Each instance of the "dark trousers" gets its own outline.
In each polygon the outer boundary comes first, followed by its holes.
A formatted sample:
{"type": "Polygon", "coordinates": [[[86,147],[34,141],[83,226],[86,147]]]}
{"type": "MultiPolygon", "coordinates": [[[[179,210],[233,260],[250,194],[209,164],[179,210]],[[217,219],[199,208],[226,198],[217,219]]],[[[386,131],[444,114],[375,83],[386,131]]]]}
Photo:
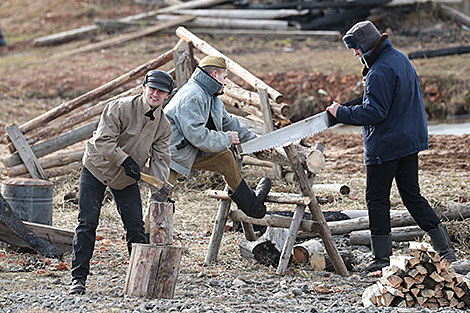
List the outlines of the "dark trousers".
{"type": "MultiPolygon", "coordinates": [[[[86,167],[82,167],[80,179],[79,210],[78,221],[79,223],[75,231],[73,243],[72,270],[72,277],[76,279],[81,279],[85,281],[89,271],[89,262],[93,254],[96,234],[96,230],[98,226],[100,213],[106,185],[102,184],[86,167]]],[[[142,205],[140,192],[138,184],[136,183],[121,190],[117,190],[110,188],[112,194],[126,231],[126,238],[129,254],[131,253],[131,243],[145,243],[144,226],[142,216],[142,205]]]]}
{"type": "Polygon", "coordinates": [[[387,235],[391,233],[390,214],[390,192],[393,179],[395,178],[399,193],[405,206],[420,228],[426,231],[436,228],[440,221],[438,217],[425,198],[421,196],[418,179],[418,153],[380,164],[367,166],[367,179],[366,198],[369,216],[369,227],[372,235],[387,235]]]}

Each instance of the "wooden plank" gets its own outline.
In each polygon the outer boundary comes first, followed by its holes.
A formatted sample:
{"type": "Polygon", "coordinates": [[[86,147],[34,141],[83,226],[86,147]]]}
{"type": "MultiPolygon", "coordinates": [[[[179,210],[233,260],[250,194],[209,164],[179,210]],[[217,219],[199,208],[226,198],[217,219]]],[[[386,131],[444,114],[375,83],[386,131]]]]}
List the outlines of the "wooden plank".
{"type": "Polygon", "coordinates": [[[299,37],[303,38],[308,37],[331,37],[340,38],[342,34],[338,31],[330,30],[275,30],[253,29],[226,29],[204,28],[193,28],[192,31],[194,33],[200,35],[208,34],[222,36],[246,36],[275,37],[277,38],[282,37],[299,37]]]}
{"type": "Polygon", "coordinates": [[[49,242],[43,239],[38,236],[30,229],[24,224],[16,212],[13,211],[8,203],[0,193],[0,220],[9,228],[35,251],[42,255],[46,257],[63,257],[63,252],[49,242]]]}
{"type": "MultiPolygon", "coordinates": [[[[24,221],[23,220],[23,224],[32,231],[36,235],[41,238],[51,243],[65,253],[72,251],[73,246],[72,248],[74,232],[75,231],[66,229],[55,227],[48,225],[24,221]]],[[[0,220],[0,240],[17,247],[26,248],[31,248],[28,244],[4,223],[0,220]]]]}
{"type": "Polygon", "coordinates": [[[290,260],[298,230],[305,210],[305,206],[298,205],[295,210],[289,230],[289,233],[283,247],[277,270],[276,269],[277,274],[284,275],[290,260]]]}
{"type": "Polygon", "coordinates": [[[175,80],[176,86],[178,89],[182,87],[188,81],[187,62],[187,55],[185,49],[185,45],[181,42],[176,48],[174,52],[173,53],[173,57],[175,72],[175,80]]]}
{"type": "Polygon", "coordinates": [[[18,152],[19,156],[26,167],[32,178],[39,179],[47,180],[47,177],[42,168],[36,156],[31,149],[23,135],[20,130],[17,124],[14,124],[5,128],[13,144],[18,152]]]}
{"type": "MultiPolygon", "coordinates": [[[[258,91],[259,96],[261,105],[261,108],[263,116],[265,133],[267,133],[271,132],[275,130],[273,122],[273,120],[271,108],[269,101],[269,97],[266,89],[264,88],[259,88],[258,91]]],[[[282,169],[281,165],[273,164],[272,168],[273,168],[276,178],[281,179],[282,179],[283,175],[282,174],[282,169]]]]}

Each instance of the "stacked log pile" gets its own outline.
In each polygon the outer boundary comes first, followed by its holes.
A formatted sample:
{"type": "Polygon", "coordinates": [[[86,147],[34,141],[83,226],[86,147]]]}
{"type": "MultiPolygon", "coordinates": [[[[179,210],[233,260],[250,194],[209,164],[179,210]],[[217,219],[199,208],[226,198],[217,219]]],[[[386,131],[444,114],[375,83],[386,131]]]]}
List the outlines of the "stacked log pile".
{"type": "Polygon", "coordinates": [[[470,306],[470,281],[465,277],[455,273],[451,266],[451,262],[441,258],[432,248],[429,244],[416,242],[412,242],[410,245],[411,252],[409,256],[391,256],[390,265],[382,270],[383,276],[377,283],[367,288],[364,292],[362,298],[364,306],[368,307],[373,305],[389,307],[393,306],[402,307],[421,307],[430,308],[449,307],[461,309],[470,306]]]}

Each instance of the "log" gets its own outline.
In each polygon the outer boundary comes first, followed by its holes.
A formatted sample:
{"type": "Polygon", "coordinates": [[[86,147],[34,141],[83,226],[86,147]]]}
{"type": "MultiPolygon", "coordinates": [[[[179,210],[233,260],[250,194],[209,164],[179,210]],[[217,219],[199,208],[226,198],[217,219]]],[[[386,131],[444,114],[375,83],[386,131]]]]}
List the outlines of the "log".
{"type": "MultiPolygon", "coordinates": [[[[43,169],[47,169],[55,167],[69,164],[75,162],[81,161],[83,157],[84,152],[83,148],[78,150],[68,152],[60,153],[39,159],[39,163],[43,169]]],[[[6,168],[8,177],[15,177],[24,174],[28,173],[25,165],[21,165],[17,165],[13,167],[6,168]]]]}
{"type": "Polygon", "coordinates": [[[172,299],[173,297],[179,271],[179,267],[181,260],[183,247],[168,246],[150,245],[137,243],[133,243],[124,289],[124,294],[132,297],[161,298],[172,299]]]}
{"type": "Polygon", "coordinates": [[[249,241],[245,239],[242,239],[239,244],[240,252],[241,256],[253,261],[253,260],[263,265],[277,267],[279,261],[282,248],[283,247],[289,233],[288,229],[268,227],[265,233],[255,241],[249,241]]]}
{"type": "Polygon", "coordinates": [[[304,196],[309,196],[312,200],[309,205],[309,208],[314,219],[319,222],[321,227],[319,232],[329,256],[330,256],[332,262],[337,273],[342,276],[348,276],[349,274],[336,246],[333,240],[330,230],[322,213],[319,205],[311,188],[311,185],[293,145],[292,144],[284,148],[285,151],[291,164],[291,168],[295,171],[299,179],[300,187],[304,196]]]}
{"type": "Polygon", "coordinates": [[[185,51],[185,45],[183,45],[183,42],[179,42],[174,52],[173,53],[173,59],[175,66],[175,84],[178,89],[182,87],[188,81],[189,77],[187,69],[188,69],[187,64],[187,55],[185,51]]]}
{"type": "Polygon", "coordinates": [[[173,223],[173,217],[174,205],[170,203],[164,202],[158,202],[151,200],[149,208],[149,244],[165,245],[169,245],[173,244],[173,234],[174,230],[173,223]]]}
{"type": "MultiPolygon", "coordinates": [[[[41,157],[81,141],[90,137],[91,137],[93,132],[96,128],[98,124],[99,120],[95,120],[77,129],[68,132],[56,137],[43,142],[36,144],[30,148],[37,157],[41,157]]],[[[17,165],[21,163],[21,159],[17,151],[15,153],[7,157],[2,160],[6,167],[11,167],[17,165]]]]}
{"type": "MultiPolygon", "coordinates": [[[[257,219],[249,217],[244,213],[240,210],[232,210],[229,214],[230,219],[233,221],[240,221],[257,225],[270,227],[281,228],[289,228],[291,224],[292,218],[271,214],[267,215],[261,219],[257,219]]],[[[319,227],[318,222],[314,221],[308,220],[303,219],[299,226],[299,230],[310,233],[314,233],[318,232],[319,227]]]]}
{"type": "Polygon", "coordinates": [[[443,4],[440,5],[441,10],[453,20],[459,23],[468,27],[470,27],[470,16],[467,15],[455,9],[443,4]]]}
{"type": "MultiPolygon", "coordinates": [[[[74,232],[75,231],[66,229],[55,227],[48,225],[24,221],[23,220],[23,224],[29,229],[37,236],[44,240],[49,242],[65,253],[72,251],[73,246],[72,248],[74,232]]],[[[24,248],[30,248],[30,245],[27,243],[19,236],[9,227],[4,223],[0,220],[0,240],[7,243],[17,247],[24,248]]]]}
{"type": "MultiPolygon", "coordinates": [[[[312,190],[316,193],[338,193],[342,195],[347,195],[350,193],[350,189],[347,185],[341,184],[313,184],[312,186],[312,190]]],[[[367,211],[364,212],[367,214],[367,211]]]]}
{"type": "Polygon", "coordinates": [[[252,9],[254,10],[232,9],[194,9],[190,10],[177,10],[173,12],[174,14],[199,16],[206,17],[231,18],[229,19],[254,19],[258,20],[263,19],[278,19],[286,17],[295,16],[299,16],[308,14],[309,10],[287,10],[283,9],[277,10],[260,10],[252,9]]]}
{"type": "MultiPolygon", "coordinates": [[[[392,228],[391,236],[393,241],[399,242],[406,241],[410,241],[422,239],[425,233],[422,229],[417,226],[408,226],[402,227],[392,228]]],[[[370,246],[370,230],[363,230],[361,231],[354,231],[350,233],[350,245],[363,245],[370,246]]]]}
{"type": "Polygon", "coordinates": [[[293,250],[293,255],[291,261],[292,264],[308,264],[310,259],[312,255],[323,251],[324,250],[322,245],[319,241],[315,239],[311,239],[300,244],[294,245],[293,250]]]}
{"type": "MultiPolygon", "coordinates": [[[[347,234],[357,230],[365,230],[369,228],[369,223],[368,216],[342,221],[328,222],[328,225],[333,235],[347,234]]],[[[463,203],[463,204],[451,201],[447,207],[441,211],[436,212],[441,219],[446,219],[451,220],[458,219],[462,219],[470,217],[470,203],[463,203]]],[[[415,222],[408,212],[403,210],[402,212],[392,213],[391,216],[391,226],[394,227],[415,225],[415,222]]]]}
{"type": "MultiPolygon", "coordinates": [[[[280,193],[270,192],[267,196],[265,201],[268,202],[287,204],[307,205],[311,202],[311,198],[296,194],[284,193],[280,193]]],[[[215,199],[220,199],[229,200],[231,199],[226,191],[214,190],[208,190],[207,193],[208,196],[215,199]]]]}
{"type": "Polygon", "coordinates": [[[133,88],[132,88],[106,100],[100,102],[80,112],[70,112],[74,114],[72,114],[54,122],[41,129],[37,129],[33,132],[26,135],[26,138],[29,144],[35,143],[43,139],[56,135],[61,132],[87,120],[93,117],[100,115],[107,104],[112,101],[116,100],[120,98],[125,97],[136,94],[141,92],[141,85],[139,85],[133,88]]]}
{"type": "Polygon", "coordinates": [[[321,143],[323,145],[323,149],[319,150],[313,149],[306,157],[306,164],[309,171],[315,174],[320,174],[323,170],[325,166],[325,159],[323,153],[324,145],[325,144],[321,143]]]}
{"type": "MultiPolygon", "coordinates": [[[[159,14],[170,13],[176,10],[197,8],[210,6],[226,1],[224,0],[193,0],[191,1],[185,2],[158,9],[156,10],[148,11],[134,15],[121,18],[116,21],[118,22],[122,22],[123,24],[155,16],[159,14]]],[[[98,25],[88,25],[76,29],[62,32],[42,37],[36,38],[33,42],[34,45],[51,45],[65,42],[86,36],[96,33],[99,28],[98,25]]]]}
{"type": "Polygon", "coordinates": [[[70,56],[93,51],[104,49],[133,40],[156,33],[160,31],[185,22],[189,21],[195,18],[192,16],[178,16],[180,17],[171,20],[165,21],[156,25],[151,26],[134,32],[123,34],[112,38],[71,50],[50,57],[55,60],[70,56]]]}
{"type": "Polygon", "coordinates": [[[50,178],[55,177],[67,175],[74,171],[77,171],[81,169],[82,165],[81,160],[80,162],[76,162],[66,165],[52,168],[48,169],[45,170],[46,175],[50,178]]]}
{"type": "Polygon", "coordinates": [[[42,125],[91,101],[97,99],[115,89],[145,74],[149,71],[157,68],[169,62],[173,57],[173,49],[166,52],[155,59],[143,64],[136,68],[107,83],[96,88],[74,99],[64,103],[44,113],[20,126],[20,129],[24,134],[34,129],[40,125],[42,125]]]}
{"type": "MultiPolygon", "coordinates": [[[[318,271],[323,271],[334,272],[335,269],[328,254],[322,253],[315,253],[311,255],[309,262],[313,270],[318,271]]],[[[355,258],[353,254],[349,252],[344,253],[342,252],[340,256],[345,266],[349,270],[353,270],[355,263],[355,258]]]]}
{"type": "Polygon", "coordinates": [[[294,38],[317,37],[331,37],[340,38],[342,34],[338,31],[332,30],[297,30],[293,29],[283,30],[275,30],[253,29],[225,29],[203,28],[193,28],[192,32],[199,35],[209,34],[213,36],[217,35],[220,36],[247,36],[272,37],[276,38],[283,37],[294,38]]]}
{"type": "Polygon", "coordinates": [[[51,243],[45,240],[38,236],[30,229],[24,224],[16,212],[14,212],[4,197],[0,193],[0,220],[36,252],[46,257],[63,257],[63,252],[51,243]]]}
{"type": "Polygon", "coordinates": [[[455,55],[470,53],[470,46],[458,46],[456,47],[446,48],[431,50],[425,50],[412,52],[408,54],[408,58],[410,59],[429,58],[442,56],[455,55]]]}
{"type": "MultiPolygon", "coordinates": [[[[288,21],[282,20],[256,19],[236,19],[232,18],[210,17],[193,17],[194,19],[183,22],[182,24],[188,27],[228,28],[228,29],[233,28],[257,29],[270,30],[285,30],[289,29],[289,25],[288,21]]],[[[178,19],[179,15],[167,15],[161,14],[156,17],[157,21],[164,22],[168,23],[178,19]]]]}
{"type": "Polygon", "coordinates": [[[189,41],[193,42],[194,46],[202,52],[206,54],[211,55],[222,57],[226,59],[227,67],[229,71],[243,79],[255,89],[263,88],[267,89],[268,93],[272,99],[278,103],[281,103],[283,99],[282,94],[277,91],[268,85],[248,71],[232,60],[211,46],[206,42],[202,40],[183,27],[177,27],[176,33],[179,37],[184,39],[185,41],[189,41]]]}

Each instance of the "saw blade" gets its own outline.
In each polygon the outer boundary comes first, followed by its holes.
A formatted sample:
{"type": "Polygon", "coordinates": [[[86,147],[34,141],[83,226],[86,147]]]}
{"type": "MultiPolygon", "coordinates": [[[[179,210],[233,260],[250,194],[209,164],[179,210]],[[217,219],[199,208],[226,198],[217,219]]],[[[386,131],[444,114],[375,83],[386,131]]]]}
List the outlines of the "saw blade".
{"type": "Polygon", "coordinates": [[[242,154],[248,154],[260,151],[285,145],[311,136],[321,132],[330,127],[337,124],[337,121],[330,114],[325,111],[297,122],[261,136],[247,142],[241,144],[242,154]]]}

